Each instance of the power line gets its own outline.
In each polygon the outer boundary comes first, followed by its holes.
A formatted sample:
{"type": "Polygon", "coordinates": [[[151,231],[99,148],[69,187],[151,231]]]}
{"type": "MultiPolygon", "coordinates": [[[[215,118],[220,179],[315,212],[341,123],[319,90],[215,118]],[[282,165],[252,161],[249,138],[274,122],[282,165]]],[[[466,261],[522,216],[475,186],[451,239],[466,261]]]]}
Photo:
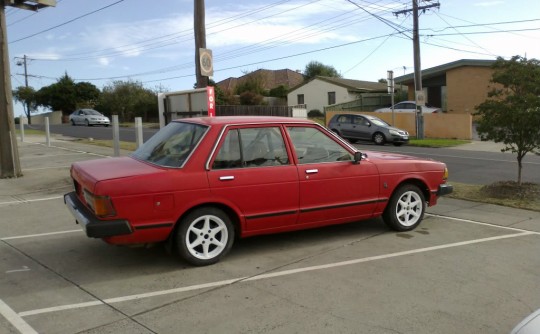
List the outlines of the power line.
{"type": "Polygon", "coordinates": [[[70,20],[52,27],[46,29],[30,35],[18,39],[10,42],[7,44],[12,44],[35,36],[49,31],[68,24],[77,20],[108,8],[113,6],[126,0],[119,0],[119,1],[93,11],[82,15],[70,20]]]}

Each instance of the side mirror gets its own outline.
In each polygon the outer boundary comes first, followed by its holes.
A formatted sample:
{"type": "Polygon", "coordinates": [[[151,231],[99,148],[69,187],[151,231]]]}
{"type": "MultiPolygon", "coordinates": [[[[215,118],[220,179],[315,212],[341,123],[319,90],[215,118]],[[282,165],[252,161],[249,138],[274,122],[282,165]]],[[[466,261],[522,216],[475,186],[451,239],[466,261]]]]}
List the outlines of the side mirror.
{"type": "Polygon", "coordinates": [[[358,151],[354,153],[353,165],[354,164],[359,164],[362,159],[362,152],[358,152],[358,151]]]}

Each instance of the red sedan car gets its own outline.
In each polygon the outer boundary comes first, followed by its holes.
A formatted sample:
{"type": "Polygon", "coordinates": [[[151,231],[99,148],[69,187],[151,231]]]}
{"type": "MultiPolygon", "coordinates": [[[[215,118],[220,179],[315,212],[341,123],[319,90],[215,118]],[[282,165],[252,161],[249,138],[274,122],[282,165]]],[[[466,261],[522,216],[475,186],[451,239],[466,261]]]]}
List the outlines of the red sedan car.
{"type": "Polygon", "coordinates": [[[427,206],[435,205],[439,196],[452,192],[453,186],[446,184],[448,173],[445,163],[391,153],[361,152],[324,127],[307,120],[277,117],[245,117],[192,118],[173,121],[162,129],[129,157],[108,158],[74,163],[71,169],[75,190],[64,197],[66,205],[89,237],[101,238],[108,243],[119,245],[144,244],[168,241],[181,257],[193,265],[207,265],[219,261],[231,248],[235,238],[297,230],[357,221],[381,216],[387,225],[397,231],[411,230],[420,224],[427,206]]]}

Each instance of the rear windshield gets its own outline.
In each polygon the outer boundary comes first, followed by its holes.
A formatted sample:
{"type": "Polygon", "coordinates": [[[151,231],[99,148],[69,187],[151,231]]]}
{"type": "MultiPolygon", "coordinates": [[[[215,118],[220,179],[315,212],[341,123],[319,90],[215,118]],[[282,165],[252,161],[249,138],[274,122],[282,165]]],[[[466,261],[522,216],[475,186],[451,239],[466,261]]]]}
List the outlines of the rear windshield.
{"type": "Polygon", "coordinates": [[[206,132],[209,127],[197,124],[178,122],[172,122],[160,130],[143,145],[134,152],[131,156],[139,160],[145,161],[153,164],[165,167],[182,167],[206,132]]]}

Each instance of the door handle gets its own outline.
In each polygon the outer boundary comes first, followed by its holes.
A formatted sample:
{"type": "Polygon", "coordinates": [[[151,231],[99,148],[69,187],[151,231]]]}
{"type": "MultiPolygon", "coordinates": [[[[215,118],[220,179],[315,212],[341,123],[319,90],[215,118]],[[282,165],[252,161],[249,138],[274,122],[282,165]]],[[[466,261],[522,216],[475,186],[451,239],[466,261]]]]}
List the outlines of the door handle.
{"type": "Polygon", "coordinates": [[[219,179],[222,181],[234,180],[236,178],[233,176],[221,176],[219,179]]]}
{"type": "Polygon", "coordinates": [[[309,174],[318,173],[318,169],[309,169],[304,172],[307,174],[309,174]]]}

